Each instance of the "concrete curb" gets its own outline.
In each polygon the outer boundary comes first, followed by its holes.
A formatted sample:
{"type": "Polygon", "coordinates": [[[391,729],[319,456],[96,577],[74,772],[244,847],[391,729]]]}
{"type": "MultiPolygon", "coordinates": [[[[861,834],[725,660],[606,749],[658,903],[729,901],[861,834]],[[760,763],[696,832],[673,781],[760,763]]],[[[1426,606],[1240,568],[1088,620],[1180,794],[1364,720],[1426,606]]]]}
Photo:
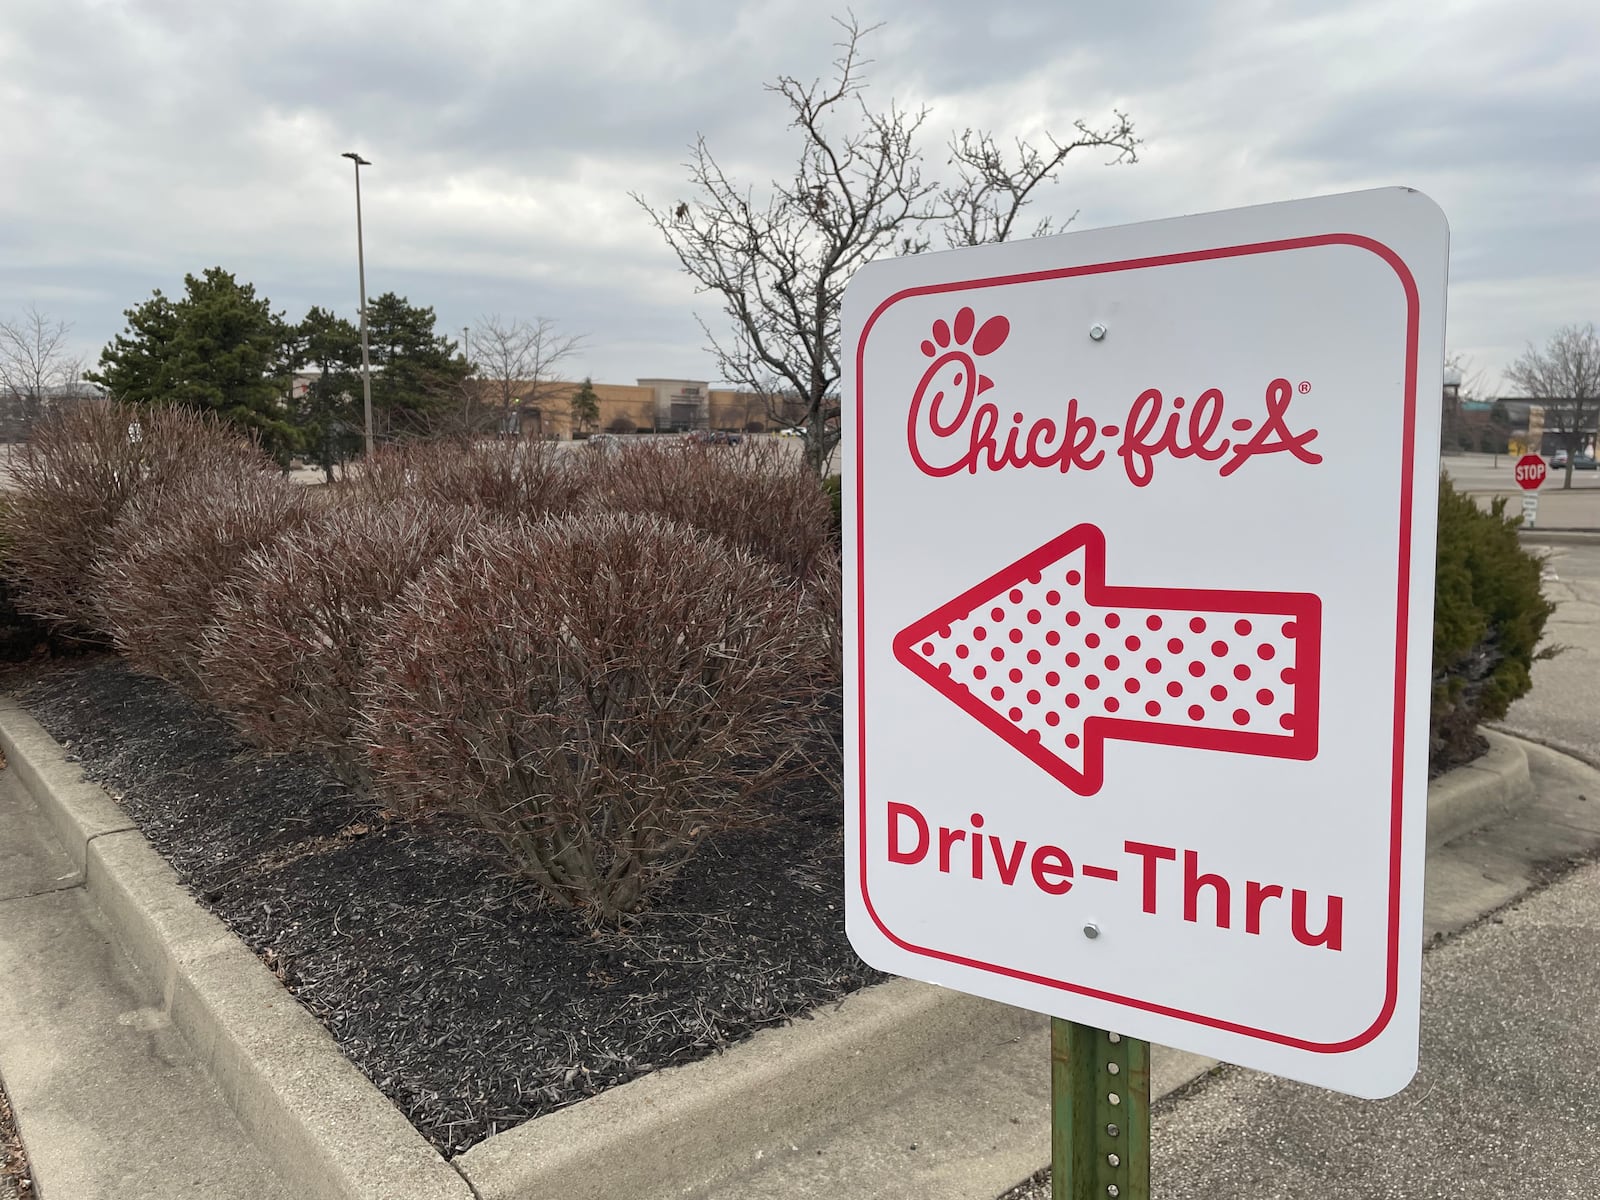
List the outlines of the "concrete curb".
{"type": "Polygon", "coordinates": [[[898,1090],[925,1065],[958,1056],[975,1058],[1037,1032],[1039,1015],[913,981],[898,979],[864,990],[802,1022],[765,1031],[715,1058],[650,1074],[490,1139],[468,1151],[457,1162],[484,1200],[525,1200],[556,1196],[571,1200],[678,1195],[752,1166],[762,1150],[786,1149],[809,1126],[837,1123],[852,1111],[875,1105],[890,1086],[898,1090]]]}
{"type": "Polygon", "coordinates": [[[0,697],[0,740],[9,764],[37,803],[81,879],[85,871],[88,843],[102,835],[136,829],[130,817],[97,785],[87,780],[78,766],[67,759],[64,749],[9,697],[0,697]]]}
{"type": "Polygon", "coordinates": [[[315,1200],[390,1200],[398,1196],[445,1200],[471,1200],[471,1188],[344,1056],[326,1030],[300,1006],[232,932],[194,901],[168,866],[102,790],[90,782],[28,714],[9,699],[0,700],[0,747],[84,875],[86,888],[138,969],[158,987],[171,1020],[199,1057],[247,1131],[287,1181],[315,1200]]]}
{"type": "MultiPolygon", "coordinates": [[[[714,1058],[653,1073],[487,1140],[448,1164],[340,1052],[333,1040],[226,927],[198,905],[122,811],[13,700],[0,697],[0,746],[86,878],[86,887],[141,971],[157,983],[172,1019],[207,1067],[246,1128],[288,1181],[318,1200],[375,1200],[398,1196],[428,1200],[594,1200],[686,1194],[747,1170],[761,1147],[785,1148],[806,1124],[840,1126],[854,1113],[878,1108],[930,1062],[979,1058],[1037,1032],[1038,1015],[910,980],[896,980],[863,991],[792,1025],[767,1030],[714,1058]]],[[[1490,731],[1490,755],[1435,782],[1428,791],[1429,850],[1509,811],[1533,794],[1526,756],[1517,740],[1490,731]]]]}
{"type": "Polygon", "coordinates": [[[1525,543],[1543,545],[1578,544],[1591,544],[1600,541],[1600,530],[1570,529],[1560,529],[1536,527],[1531,529],[1519,529],[1519,540],[1525,543]]]}
{"type": "Polygon", "coordinates": [[[1427,847],[1430,852],[1472,830],[1504,816],[1527,803],[1533,797],[1533,787],[1526,752],[1516,739],[1487,729],[1480,729],[1490,745],[1488,753],[1468,765],[1446,773],[1431,783],[1428,790],[1427,847]]]}

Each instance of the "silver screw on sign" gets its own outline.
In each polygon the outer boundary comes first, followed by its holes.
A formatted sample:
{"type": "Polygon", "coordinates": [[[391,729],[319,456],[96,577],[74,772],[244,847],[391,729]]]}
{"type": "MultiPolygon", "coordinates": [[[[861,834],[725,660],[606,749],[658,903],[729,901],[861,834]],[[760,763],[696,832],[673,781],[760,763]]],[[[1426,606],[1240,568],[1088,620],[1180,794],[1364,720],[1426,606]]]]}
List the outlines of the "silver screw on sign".
{"type": "Polygon", "coordinates": [[[1083,933],[1085,937],[1091,940],[1098,938],[1100,931],[1097,924],[1090,922],[1083,925],[1083,933]]]}
{"type": "Polygon", "coordinates": [[[1107,328],[1103,323],[1097,322],[1089,328],[1089,335],[1091,339],[1098,342],[1104,339],[1107,333],[1107,328]]]}

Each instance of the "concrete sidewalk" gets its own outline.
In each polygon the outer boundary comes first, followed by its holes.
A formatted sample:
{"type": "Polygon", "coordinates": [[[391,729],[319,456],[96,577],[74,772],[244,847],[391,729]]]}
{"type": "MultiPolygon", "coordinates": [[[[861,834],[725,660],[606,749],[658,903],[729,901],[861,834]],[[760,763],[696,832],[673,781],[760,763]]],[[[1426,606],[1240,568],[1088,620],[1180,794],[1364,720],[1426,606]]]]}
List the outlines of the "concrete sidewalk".
{"type": "Polygon", "coordinates": [[[0,772],[0,1044],[0,1080],[10,1095],[40,1200],[288,1200],[290,1194],[239,1124],[222,1095],[162,1010],[159,996],[112,941],[99,910],[85,895],[82,875],[58,846],[46,822],[11,771],[0,772]]]}

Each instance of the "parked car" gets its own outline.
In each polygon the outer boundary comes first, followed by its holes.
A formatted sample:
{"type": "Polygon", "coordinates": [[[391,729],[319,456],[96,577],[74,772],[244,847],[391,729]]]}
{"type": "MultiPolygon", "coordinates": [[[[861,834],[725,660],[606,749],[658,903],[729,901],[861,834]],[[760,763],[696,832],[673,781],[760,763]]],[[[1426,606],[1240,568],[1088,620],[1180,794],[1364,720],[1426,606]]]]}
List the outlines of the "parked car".
{"type": "MultiPolygon", "coordinates": [[[[1571,457],[1571,464],[1574,470],[1595,470],[1597,461],[1594,455],[1580,453],[1571,457]]],[[[1551,471],[1566,469],[1569,461],[1569,453],[1565,450],[1557,450],[1551,455],[1548,465],[1551,471]]]]}
{"type": "Polygon", "coordinates": [[[721,430],[692,430],[686,436],[686,441],[697,444],[716,445],[739,445],[743,438],[740,434],[721,430]]]}
{"type": "Polygon", "coordinates": [[[788,438],[804,438],[805,432],[801,427],[790,427],[781,429],[777,431],[777,436],[788,438]]]}

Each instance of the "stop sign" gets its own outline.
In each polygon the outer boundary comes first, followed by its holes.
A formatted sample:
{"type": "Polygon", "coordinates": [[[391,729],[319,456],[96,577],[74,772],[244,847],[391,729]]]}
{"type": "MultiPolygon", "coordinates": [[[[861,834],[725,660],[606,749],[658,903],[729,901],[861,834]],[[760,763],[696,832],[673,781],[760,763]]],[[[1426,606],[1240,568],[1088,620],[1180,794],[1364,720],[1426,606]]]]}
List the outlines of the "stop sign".
{"type": "Polygon", "coordinates": [[[1547,473],[1547,467],[1540,455],[1529,453],[1520,458],[1514,467],[1514,476],[1517,483],[1525,490],[1536,490],[1542,485],[1547,473]]]}

